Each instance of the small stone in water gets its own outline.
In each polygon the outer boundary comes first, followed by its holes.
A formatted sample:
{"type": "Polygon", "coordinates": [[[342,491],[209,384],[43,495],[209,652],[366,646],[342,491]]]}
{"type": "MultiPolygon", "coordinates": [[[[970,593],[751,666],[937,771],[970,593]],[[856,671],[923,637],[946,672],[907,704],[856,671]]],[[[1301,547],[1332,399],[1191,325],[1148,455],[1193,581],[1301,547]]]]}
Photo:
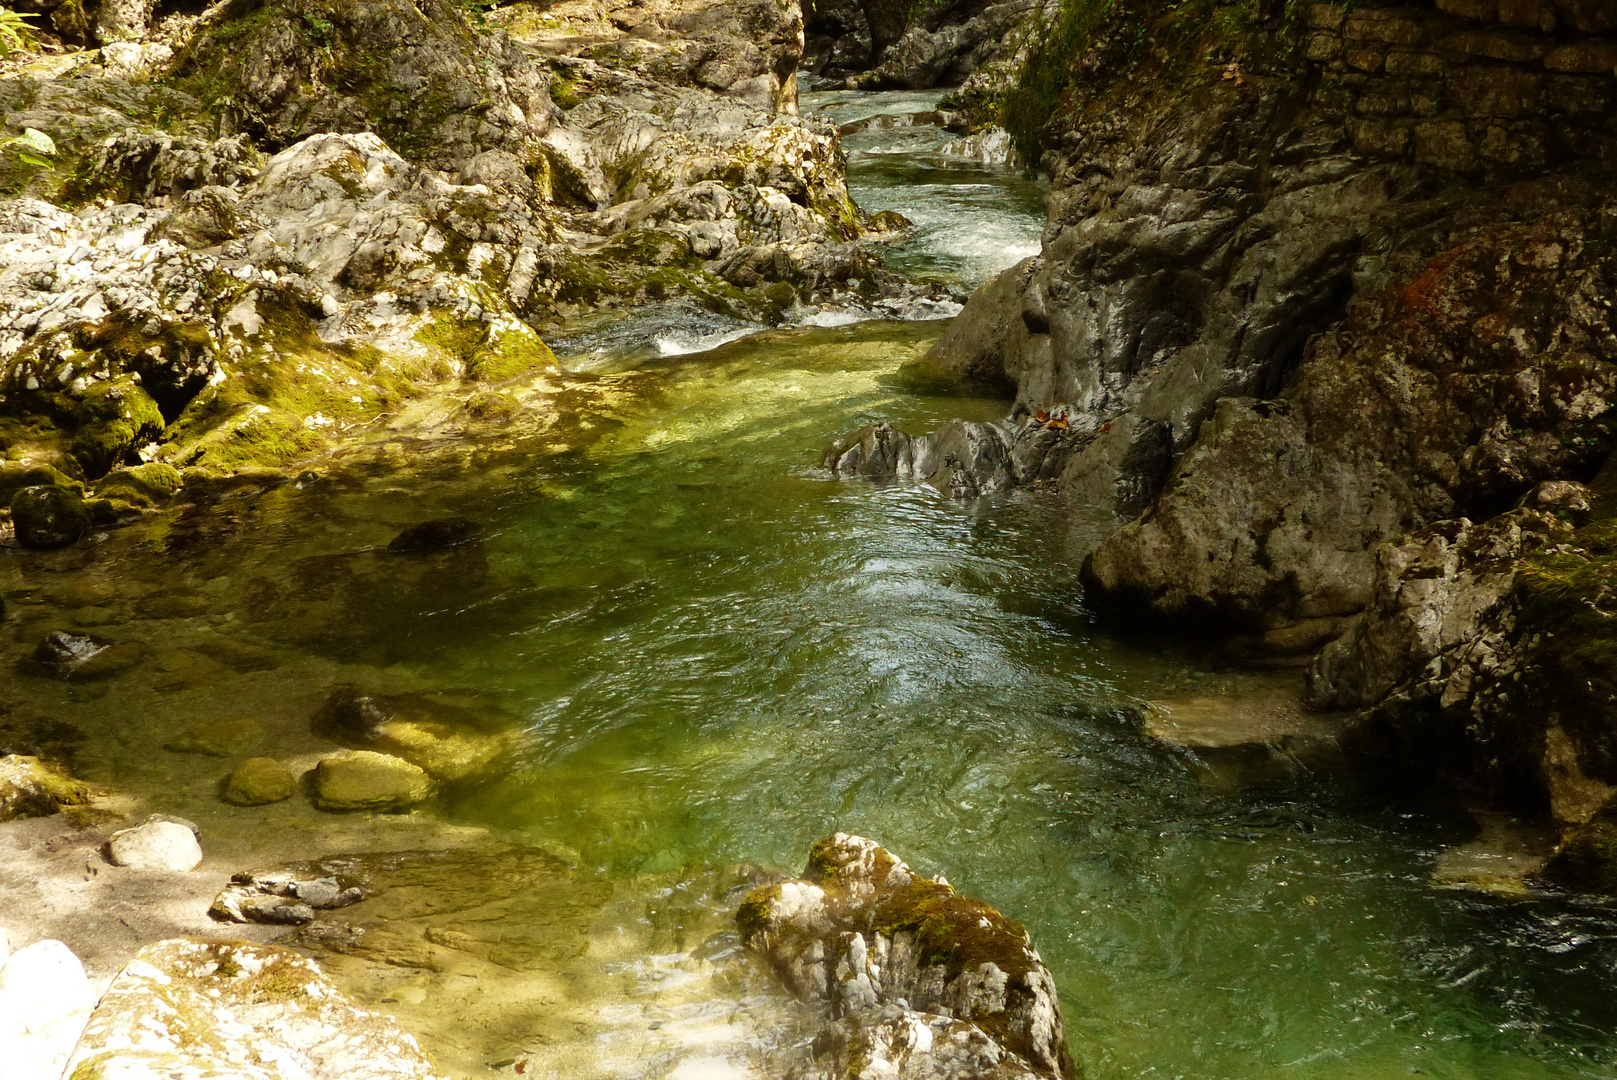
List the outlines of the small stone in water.
{"type": "Polygon", "coordinates": [[[477,541],[482,537],[483,531],[479,524],[461,515],[430,520],[408,527],[397,535],[389,544],[388,551],[396,553],[411,553],[441,550],[464,545],[477,541]]]}
{"type": "Polygon", "coordinates": [[[258,757],[245,760],[236,766],[227,778],[222,798],[227,802],[245,806],[263,805],[286,800],[296,793],[297,786],[296,779],[289,770],[272,758],[258,757]]]}

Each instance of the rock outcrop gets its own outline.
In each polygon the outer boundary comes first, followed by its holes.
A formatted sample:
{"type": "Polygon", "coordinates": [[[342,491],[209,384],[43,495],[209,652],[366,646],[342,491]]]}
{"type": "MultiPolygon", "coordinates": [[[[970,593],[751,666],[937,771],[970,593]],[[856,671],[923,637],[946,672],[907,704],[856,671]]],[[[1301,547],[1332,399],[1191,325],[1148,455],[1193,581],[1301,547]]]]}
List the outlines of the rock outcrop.
{"type": "Polygon", "coordinates": [[[873,841],[840,833],[816,843],[801,879],[758,887],[745,898],[737,917],[744,945],[764,958],[792,993],[825,1011],[827,1023],[814,1039],[814,1060],[798,1074],[816,1080],[848,1076],[1073,1078],[1078,1074],[1067,1049],[1054,982],[1023,928],[984,903],[959,896],[945,880],[922,878],[873,841]]]}

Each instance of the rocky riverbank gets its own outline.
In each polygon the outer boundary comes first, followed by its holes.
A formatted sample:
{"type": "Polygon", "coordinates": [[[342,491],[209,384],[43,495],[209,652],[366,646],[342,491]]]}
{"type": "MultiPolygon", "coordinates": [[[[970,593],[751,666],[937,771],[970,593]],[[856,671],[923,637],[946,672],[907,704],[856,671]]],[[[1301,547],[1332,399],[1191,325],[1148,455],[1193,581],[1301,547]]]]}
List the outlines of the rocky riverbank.
{"type": "Polygon", "coordinates": [[[1042,95],[1048,111],[1015,132],[1040,144],[1053,185],[1042,253],[983,285],[930,356],[944,371],[1016,400],[1006,423],[956,426],[923,437],[873,428],[830,447],[824,463],[835,472],[925,477],[960,496],[1041,486],[1115,511],[1118,527],[1084,565],[1087,603],[1139,627],[1212,630],[1244,661],[1307,667],[1311,707],[1358,710],[1356,744],[1387,768],[1448,778],[1560,821],[1567,841],[1551,872],[1608,888],[1606,806],[1616,774],[1608,750],[1614,715],[1602,603],[1605,559],[1600,469],[1613,449],[1617,378],[1609,199],[1617,24],[1604,5],[1568,3],[1251,4],[1240,19],[1217,19],[1196,5],[1070,5],[1051,35],[1074,52],[1034,56],[1008,109],[1042,95]]]}

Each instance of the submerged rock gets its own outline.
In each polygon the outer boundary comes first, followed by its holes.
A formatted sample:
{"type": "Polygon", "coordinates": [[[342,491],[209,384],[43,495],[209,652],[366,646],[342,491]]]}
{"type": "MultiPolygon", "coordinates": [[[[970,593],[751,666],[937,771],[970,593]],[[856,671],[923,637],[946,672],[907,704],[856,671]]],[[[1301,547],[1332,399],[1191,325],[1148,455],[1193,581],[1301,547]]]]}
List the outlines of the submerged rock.
{"type": "Polygon", "coordinates": [[[90,635],[55,630],[44,638],[31,655],[31,669],[38,673],[66,680],[89,681],[113,676],[136,666],[145,658],[147,650],[143,644],[133,641],[113,642],[90,635]]]}
{"type": "Polygon", "coordinates": [[[370,751],[347,751],[321,759],[314,771],[314,802],[320,809],[338,811],[361,810],[398,811],[429,799],[435,794],[435,787],[427,773],[415,765],[392,755],[370,751]]]}
{"type": "Polygon", "coordinates": [[[1070,1080],[1078,1074],[1067,1049],[1055,986],[1025,929],[982,902],[961,897],[945,880],[922,878],[873,841],[840,833],[815,843],[802,879],[755,888],[741,905],[737,920],[745,946],[764,957],[789,989],[833,1018],[814,1040],[814,1063],[798,1075],[816,1080],[850,1076],[933,1077],[1041,1077],[1070,1080]]]}
{"type": "Polygon", "coordinates": [[[465,517],[453,516],[425,521],[405,528],[388,544],[388,550],[397,553],[421,553],[453,548],[476,542],[483,537],[483,529],[481,525],[465,517]]]}
{"type": "Polygon", "coordinates": [[[434,694],[368,695],[348,686],[337,690],[313,720],[314,731],[351,747],[381,751],[415,764],[437,781],[456,782],[493,771],[515,750],[518,718],[473,696],[434,694]]]}
{"type": "Polygon", "coordinates": [[[203,856],[194,827],[174,820],[150,820],[139,826],[114,832],[108,843],[108,854],[113,864],[139,870],[168,870],[186,872],[194,869],[201,861],[203,856]]]}
{"type": "Polygon", "coordinates": [[[287,768],[273,758],[257,757],[240,762],[228,775],[222,791],[222,800],[236,805],[247,806],[265,805],[286,800],[297,792],[297,780],[287,768]]]}
{"type": "Polygon", "coordinates": [[[177,753],[189,753],[220,757],[236,756],[251,750],[262,741],[264,734],[262,725],[249,718],[225,718],[207,721],[193,725],[163,744],[165,749],[177,753]]]}
{"type": "Polygon", "coordinates": [[[93,1012],[69,1064],[69,1074],[79,1080],[149,1080],[178,1075],[249,1077],[267,1080],[439,1080],[417,1043],[388,1017],[361,1008],[332,986],[315,963],[291,951],[270,945],[173,939],[145,947],[118,975],[93,1012]]]}
{"type": "Polygon", "coordinates": [[[0,822],[25,817],[49,816],[65,806],[85,805],[90,799],[89,787],[36,757],[20,755],[0,756],[0,822]]]}

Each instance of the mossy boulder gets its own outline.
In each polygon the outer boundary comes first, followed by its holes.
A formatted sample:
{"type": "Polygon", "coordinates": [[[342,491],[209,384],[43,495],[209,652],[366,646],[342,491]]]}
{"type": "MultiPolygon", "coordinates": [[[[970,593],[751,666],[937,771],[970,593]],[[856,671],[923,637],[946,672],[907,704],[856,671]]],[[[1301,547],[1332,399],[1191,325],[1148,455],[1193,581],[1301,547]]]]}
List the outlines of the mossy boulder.
{"type": "Polygon", "coordinates": [[[95,485],[96,494],[103,498],[141,507],[151,507],[167,502],[178,492],[182,485],[181,474],[171,465],[159,461],[130,468],[117,468],[95,485]]]}
{"type": "Polygon", "coordinates": [[[69,488],[52,485],[39,485],[21,489],[12,499],[11,510],[17,540],[24,547],[38,549],[53,549],[69,546],[82,538],[92,525],[91,509],[82,497],[69,488]]]}
{"type": "Polygon", "coordinates": [[[263,805],[283,801],[291,797],[297,790],[297,780],[284,765],[272,758],[257,757],[244,760],[233,769],[226,779],[222,793],[223,800],[236,805],[249,806],[263,805]]]}
{"type": "Polygon", "coordinates": [[[91,800],[89,788],[54,766],[34,756],[11,755],[0,758],[0,822],[25,817],[50,816],[63,807],[85,805],[91,800]]]}
{"type": "Polygon", "coordinates": [[[432,798],[436,788],[426,772],[414,764],[392,755],[370,751],[346,751],[321,759],[314,771],[314,803],[320,809],[336,811],[364,810],[383,811],[400,811],[432,798]]]}
{"type": "Polygon", "coordinates": [[[85,393],[79,405],[80,425],[72,444],[72,453],[89,476],[103,476],[115,466],[136,460],[135,452],[139,447],[162,439],[166,423],[157,404],[132,376],[95,384],[85,393]]]}
{"type": "Polygon", "coordinates": [[[42,486],[56,486],[72,492],[82,498],[85,494],[85,485],[50,465],[7,462],[0,465],[0,506],[9,506],[17,493],[24,488],[42,486]]]}

